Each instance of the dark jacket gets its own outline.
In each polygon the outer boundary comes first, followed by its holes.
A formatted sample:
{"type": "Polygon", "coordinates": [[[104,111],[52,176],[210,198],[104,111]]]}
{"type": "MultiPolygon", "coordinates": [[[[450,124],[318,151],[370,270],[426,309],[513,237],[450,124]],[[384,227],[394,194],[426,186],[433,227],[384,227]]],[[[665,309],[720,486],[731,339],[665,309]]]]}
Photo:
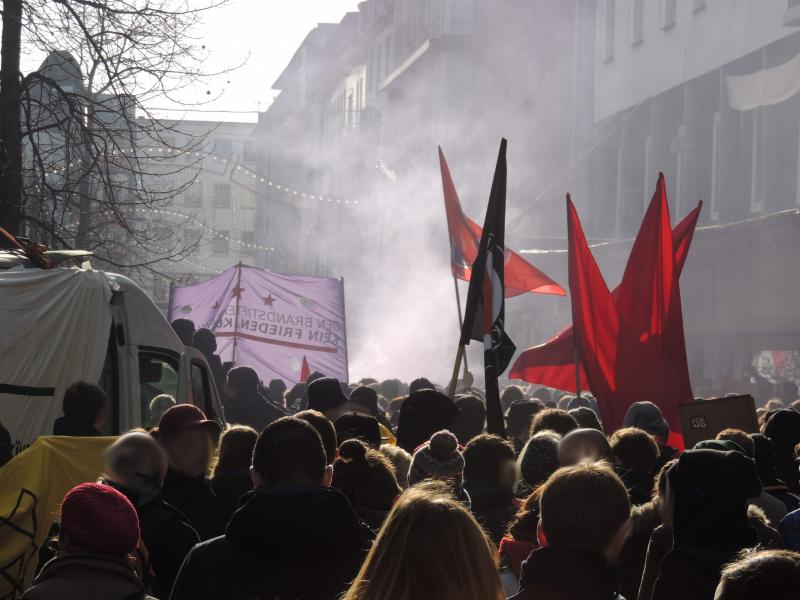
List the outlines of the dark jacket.
{"type": "Polygon", "coordinates": [[[102,436],[102,433],[97,430],[94,425],[85,419],[78,417],[67,417],[63,416],[56,419],[54,423],[53,436],[91,437],[102,436]]]}
{"type": "Polygon", "coordinates": [[[753,461],[737,451],[724,452],[710,449],[695,449],[683,453],[677,463],[666,473],[669,484],[674,493],[675,507],[673,518],[673,547],[664,559],[653,590],[652,599],[712,600],[724,564],[733,560],[738,552],[757,543],[757,535],[750,523],[747,511],[747,500],[761,493],[761,484],[753,461]]]}
{"type": "Polygon", "coordinates": [[[135,507],[139,516],[142,541],[147,551],[148,563],[155,576],[153,591],[158,598],[168,598],[181,565],[191,549],[200,541],[198,534],[192,527],[185,516],[162,499],[160,494],[148,498],[114,482],[106,480],[104,483],[113,487],[125,495],[135,507]]]}
{"type": "Polygon", "coordinates": [[[559,548],[545,547],[533,551],[522,566],[522,574],[520,582],[520,592],[511,600],[538,600],[547,599],[570,600],[620,600],[617,590],[616,572],[603,557],[585,551],[559,548]]]}
{"type": "Polygon", "coordinates": [[[259,433],[270,423],[286,415],[284,411],[256,392],[234,398],[227,398],[224,404],[225,418],[228,423],[246,425],[252,427],[259,433]]]}
{"type": "Polygon", "coordinates": [[[513,503],[514,491],[501,486],[475,486],[465,482],[464,486],[468,493],[471,501],[471,510],[476,519],[488,533],[496,545],[500,543],[507,530],[509,522],[516,516],[517,508],[513,503]]]}
{"type": "Polygon", "coordinates": [[[135,572],[124,560],[93,554],[74,554],[70,553],[61,555],[48,562],[33,582],[33,586],[22,595],[23,600],[85,600],[90,598],[94,600],[154,600],[144,593],[144,589],[135,572]]]}
{"type": "Polygon", "coordinates": [[[651,596],[652,600],[713,600],[723,566],[734,559],[742,547],[738,545],[717,545],[686,548],[673,548],[664,558],[651,596]]]}
{"type": "Polygon", "coordinates": [[[257,489],[251,492],[229,523],[225,535],[198,545],[190,553],[182,567],[171,596],[172,600],[220,599],[231,600],[258,598],[262,600],[290,599],[297,600],[333,600],[346,589],[359,570],[372,541],[373,533],[357,516],[346,497],[336,489],[313,485],[284,485],[257,489]]]}
{"type": "Polygon", "coordinates": [[[220,397],[221,399],[223,396],[223,391],[226,380],[227,373],[226,369],[221,360],[220,356],[214,353],[209,353],[203,352],[211,370],[212,375],[220,397]]]}
{"type": "Polygon", "coordinates": [[[652,502],[632,508],[629,533],[620,553],[618,567],[618,573],[621,595],[630,600],[636,600],[645,567],[645,562],[652,531],[662,523],[657,506],[652,502]]]}
{"type": "Polygon", "coordinates": [[[623,468],[619,466],[614,466],[615,471],[622,481],[626,488],[629,494],[630,500],[632,506],[640,506],[646,504],[652,500],[653,478],[648,475],[643,475],[632,470],[623,468]]]}
{"type": "Polygon", "coordinates": [[[201,541],[210,539],[219,535],[224,531],[224,524],[220,515],[215,494],[211,488],[208,478],[204,476],[193,478],[182,475],[170,467],[164,480],[162,488],[162,499],[183,514],[200,537],[201,541]]]}
{"type": "Polygon", "coordinates": [[[242,497],[253,489],[253,485],[249,467],[232,467],[217,471],[211,481],[211,486],[216,496],[219,514],[222,521],[226,526],[235,511],[239,508],[242,497]]]}
{"type": "Polygon", "coordinates": [[[800,442],[800,415],[793,410],[781,409],[770,416],[764,427],[764,434],[773,441],[775,452],[775,465],[777,476],[789,489],[792,493],[800,494],[800,473],[794,451],[795,446],[800,442]]]}

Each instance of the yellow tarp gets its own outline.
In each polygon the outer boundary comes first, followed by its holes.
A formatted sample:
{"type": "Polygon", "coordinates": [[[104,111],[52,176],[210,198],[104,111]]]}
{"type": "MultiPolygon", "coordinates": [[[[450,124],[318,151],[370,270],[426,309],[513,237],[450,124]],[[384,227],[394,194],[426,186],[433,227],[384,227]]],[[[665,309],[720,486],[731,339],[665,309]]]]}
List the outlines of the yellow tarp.
{"type": "Polygon", "coordinates": [[[44,542],[51,524],[57,517],[61,501],[68,490],[81,483],[97,480],[104,467],[103,451],[117,438],[111,437],[39,437],[33,444],[0,469],[0,600],[18,598],[31,583],[38,563],[38,551],[44,542]]]}

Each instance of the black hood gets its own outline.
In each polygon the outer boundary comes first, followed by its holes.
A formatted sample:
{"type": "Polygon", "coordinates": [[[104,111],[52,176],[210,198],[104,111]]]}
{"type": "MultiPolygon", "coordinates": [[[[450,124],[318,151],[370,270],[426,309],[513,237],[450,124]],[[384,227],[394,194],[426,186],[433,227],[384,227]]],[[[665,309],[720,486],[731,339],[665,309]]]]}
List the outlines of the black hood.
{"type": "Polygon", "coordinates": [[[561,548],[545,547],[534,550],[523,564],[520,586],[520,593],[512,600],[532,600],[542,598],[550,598],[562,600],[612,600],[617,597],[618,584],[615,568],[609,565],[602,556],[592,554],[586,551],[561,548]]]}
{"type": "Polygon", "coordinates": [[[505,508],[511,505],[514,497],[514,491],[500,485],[492,486],[472,485],[468,482],[464,482],[464,487],[469,494],[471,502],[471,508],[474,510],[485,510],[505,508]]]}
{"type": "Polygon", "coordinates": [[[635,427],[643,430],[654,436],[661,437],[666,441],[670,431],[669,426],[659,407],[653,403],[648,401],[635,402],[629,407],[623,420],[623,427],[635,427]]]}
{"type": "Polygon", "coordinates": [[[291,556],[302,557],[303,561],[323,562],[342,553],[369,547],[373,532],[361,521],[345,496],[334,488],[311,485],[288,485],[262,488],[252,491],[232,517],[226,531],[226,539],[234,545],[267,561],[282,561],[291,556]]]}
{"type": "Polygon", "coordinates": [[[675,464],[667,471],[668,489],[674,494],[675,504],[673,530],[675,547],[714,545],[725,545],[746,547],[756,543],[755,531],[749,526],[747,511],[748,498],[757,497],[763,490],[753,460],[738,451],[722,451],[706,449],[695,449],[684,452],[675,464]]]}

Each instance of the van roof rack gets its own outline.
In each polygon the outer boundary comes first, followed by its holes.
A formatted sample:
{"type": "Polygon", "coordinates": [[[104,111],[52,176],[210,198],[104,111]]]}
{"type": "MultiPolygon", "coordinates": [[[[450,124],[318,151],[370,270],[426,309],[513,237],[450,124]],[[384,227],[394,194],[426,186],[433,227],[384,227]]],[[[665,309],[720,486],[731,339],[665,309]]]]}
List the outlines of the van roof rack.
{"type": "Polygon", "coordinates": [[[80,258],[94,255],[93,251],[83,250],[49,250],[47,246],[34,242],[27,238],[20,236],[15,236],[0,226],[0,241],[4,240],[11,246],[5,251],[20,260],[26,258],[36,267],[42,269],[51,269],[62,262],[71,258],[80,258]]]}

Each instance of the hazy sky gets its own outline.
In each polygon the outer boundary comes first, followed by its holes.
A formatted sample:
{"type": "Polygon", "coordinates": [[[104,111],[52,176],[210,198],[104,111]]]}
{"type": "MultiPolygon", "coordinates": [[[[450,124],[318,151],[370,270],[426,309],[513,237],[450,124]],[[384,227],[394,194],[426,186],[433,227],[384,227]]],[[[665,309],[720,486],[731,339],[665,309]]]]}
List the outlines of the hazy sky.
{"type": "MultiPolygon", "coordinates": [[[[274,95],[270,88],[307,34],[320,22],[339,22],[346,12],[356,10],[359,0],[230,0],[229,5],[210,12],[206,44],[211,54],[210,68],[214,70],[241,63],[247,57],[247,63],[235,72],[221,77],[210,86],[202,86],[186,94],[188,101],[201,101],[209,90],[214,95],[225,89],[221,98],[202,110],[255,111],[250,113],[188,113],[187,118],[215,120],[257,121],[257,108],[265,109],[274,95]]],[[[169,112],[169,116],[179,116],[181,113],[169,112]]]]}

